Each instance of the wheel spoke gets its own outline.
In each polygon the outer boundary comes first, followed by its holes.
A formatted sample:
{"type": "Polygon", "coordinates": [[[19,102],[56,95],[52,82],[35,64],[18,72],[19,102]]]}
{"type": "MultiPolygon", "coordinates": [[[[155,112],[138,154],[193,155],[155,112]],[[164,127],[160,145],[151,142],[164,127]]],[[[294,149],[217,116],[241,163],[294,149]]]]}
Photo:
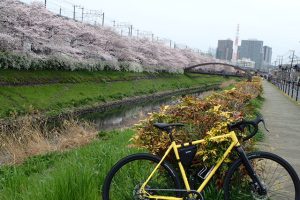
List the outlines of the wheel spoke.
{"type": "Polygon", "coordinates": [[[276,196],[285,197],[282,199],[291,199],[292,198],[291,193],[290,193],[287,191],[282,191],[278,192],[276,191],[270,190],[268,191],[269,193],[269,197],[272,197],[276,196]]]}
{"type": "Polygon", "coordinates": [[[295,178],[297,181],[298,177],[291,177],[291,173],[288,173],[294,170],[280,158],[269,153],[261,153],[254,156],[249,157],[250,160],[256,174],[261,182],[267,190],[267,194],[261,194],[258,187],[253,182],[250,177],[247,173],[242,163],[237,163],[230,169],[229,174],[225,182],[225,199],[228,200],[243,199],[252,200],[278,200],[289,199],[294,200],[300,197],[295,195],[300,192],[300,191],[295,192],[295,188],[300,188],[295,186],[295,178]]]}
{"type": "Polygon", "coordinates": [[[172,171],[170,166],[166,167],[165,165],[160,166],[145,187],[146,193],[141,193],[141,187],[158,164],[159,159],[154,156],[146,154],[148,156],[136,156],[133,160],[130,156],[130,159],[126,158],[121,161],[113,168],[111,173],[109,173],[109,177],[111,177],[111,181],[107,181],[106,180],[104,184],[108,187],[104,187],[103,196],[105,196],[104,200],[119,200],[121,199],[140,200],[147,199],[147,193],[157,195],[163,195],[176,196],[177,194],[176,189],[179,189],[178,180],[175,181],[174,172],[172,171]],[[109,199],[108,198],[104,195],[109,195],[109,199]],[[158,190],[150,190],[154,188],[158,190]],[[166,190],[159,190],[161,189],[168,189],[166,190]]]}

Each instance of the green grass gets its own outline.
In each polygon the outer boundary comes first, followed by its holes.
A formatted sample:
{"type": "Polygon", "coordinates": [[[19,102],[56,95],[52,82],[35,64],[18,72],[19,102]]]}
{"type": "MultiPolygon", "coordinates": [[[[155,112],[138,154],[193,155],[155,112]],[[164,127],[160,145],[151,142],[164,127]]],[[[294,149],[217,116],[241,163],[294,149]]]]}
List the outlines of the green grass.
{"type": "MultiPolygon", "coordinates": [[[[251,113],[252,117],[254,114],[254,116],[261,115],[261,113],[260,111],[264,102],[264,98],[260,95],[254,99],[251,100],[247,106],[248,106],[247,111],[248,109],[247,113],[251,113]]],[[[257,133],[253,138],[255,142],[260,142],[264,140],[265,136],[264,132],[260,129],[259,129],[257,133]]]]}
{"type": "MultiPolygon", "coordinates": [[[[138,77],[141,73],[117,72],[93,72],[78,72],[38,71],[35,76],[30,72],[26,75],[27,72],[21,71],[23,81],[32,79],[30,77],[35,77],[41,80],[62,76],[64,80],[76,80],[75,83],[68,83],[28,86],[0,86],[0,117],[6,117],[12,114],[23,114],[30,113],[34,110],[38,110],[48,115],[55,115],[83,106],[95,106],[96,104],[119,100],[128,97],[150,94],[163,91],[174,90],[185,88],[204,86],[211,84],[218,84],[228,79],[219,76],[205,75],[194,75],[190,77],[186,75],[178,75],[163,74],[157,75],[151,79],[140,79],[132,80],[132,77],[138,77]],[[100,77],[105,77],[110,80],[123,78],[123,80],[131,76],[131,80],[114,82],[100,82],[94,81],[100,77]]],[[[16,79],[21,79],[17,71],[9,70],[6,75],[11,79],[15,73],[16,79]]],[[[142,76],[146,76],[144,73],[142,76]]]]}
{"type": "MultiPolygon", "coordinates": [[[[139,152],[146,152],[146,150],[133,148],[129,148],[130,139],[134,133],[131,129],[123,131],[99,132],[99,138],[89,145],[75,149],[62,153],[56,152],[29,158],[27,161],[20,165],[0,167],[0,199],[3,200],[83,200],[101,200],[101,189],[106,175],[113,165],[122,158],[128,155],[139,152]]],[[[207,200],[219,200],[223,199],[223,191],[218,189],[212,180],[204,191],[204,195],[207,200]]],[[[135,165],[130,165],[131,172],[141,175],[145,178],[146,174],[139,173],[146,168],[142,163],[135,165]]],[[[124,187],[130,186],[127,184],[132,182],[132,178],[126,171],[121,173],[120,182],[128,182],[124,187]]],[[[123,191],[120,195],[128,194],[130,197],[132,188],[128,191],[123,191]]],[[[114,200],[125,199],[117,195],[114,200]]]]}
{"type": "Polygon", "coordinates": [[[32,157],[22,164],[18,166],[4,167],[0,167],[0,200],[6,200],[18,199],[27,200],[83,200],[92,200],[101,199],[100,196],[102,184],[107,173],[116,161],[125,156],[142,150],[140,150],[127,147],[129,139],[133,134],[133,130],[127,130],[123,131],[114,131],[107,133],[102,133],[100,139],[87,146],[64,153],[53,153],[41,156],[32,157]]]}
{"type": "MultiPolygon", "coordinates": [[[[62,153],[57,152],[39,156],[31,157],[27,161],[20,165],[0,167],[0,199],[3,200],[83,200],[101,200],[101,190],[104,179],[108,172],[115,163],[122,158],[128,155],[139,152],[146,152],[146,150],[133,148],[129,148],[130,140],[135,131],[129,129],[122,131],[100,132],[97,140],[86,146],[75,149],[62,153]]],[[[222,199],[223,195],[222,191],[217,190],[213,182],[205,189],[205,196],[210,200],[222,199]]],[[[141,167],[140,162],[137,166],[131,164],[131,168],[135,167],[132,172],[147,176],[139,172],[147,167],[141,167]]],[[[122,174],[120,180],[132,182],[131,178],[128,173],[122,174]]],[[[123,196],[117,196],[116,200],[121,200],[123,196]]],[[[129,191],[129,196],[133,193],[129,191]]]]}
{"type": "Polygon", "coordinates": [[[0,83],[14,84],[31,83],[52,83],[50,82],[59,83],[70,83],[93,82],[101,82],[122,81],[138,79],[155,78],[162,77],[166,78],[171,76],[173,76],[167,73],[145,73],[147,72],[139,73],[129,72],[107,71],[93,71],[93,72],[85,70],[76,71],[58,70],[26,70],[0,69],[0,83]]]}
{"type": "MultiPolygon", "coordinates": [[[[101,199],[101,189],[105,176],[112,166],[120,159],[127,155],[137,152],[146,151],[141,149],[129,148],[130,139],[134,133],[131,129],[123,131],[99,132],[99,138],[86,146],[63,153],[50,153],[45,155],[32,157],[22,164],[17,166],[12,166],[0,167],[0,199],[7,200],[15,199],[26,200],[32,199],[39,200],[78,200],[82,199],[89,200],[94,200],[101,199]]],[[[204,191],[206,199],[213,200],[223,199],[223,192],[217,189],[212,181],[204,191]]],[[[262,105],[263,98],[259,97],[252,101],[251,105],[257,108],[262,105]]]]}
{"type": "Polygon", "coordinates": [[[265,99],[260,95],[256,98],[251,100],[250,104],[251,104],[254,110],[253,111],[254,114],[256,115],[260,115],[260,111],[263,105],[265,99]]]}

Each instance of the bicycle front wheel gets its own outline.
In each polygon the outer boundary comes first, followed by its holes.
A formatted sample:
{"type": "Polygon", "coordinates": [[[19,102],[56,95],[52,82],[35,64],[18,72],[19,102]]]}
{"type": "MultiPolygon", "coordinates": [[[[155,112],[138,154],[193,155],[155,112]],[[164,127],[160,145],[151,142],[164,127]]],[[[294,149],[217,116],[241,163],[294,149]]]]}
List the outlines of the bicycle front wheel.
{"type": "MultiPolygon", "coordinates": [[[[104,182],[102,190],[102,194],[103,200],[144,200],[148,200],[147,195],[140,193],[140,189],[142,185],[147,179],[151,173],[160,161],[159,157],[149,154],[145,154],[137,154],[131,155],[119,161],[111,170],[108,174],[104,182]]],[[[180,182],[178,177],[175,172],[169,164],[165,162],[163,162],[149,182],[147,184],[145,188],[146,192],[152,195],[173,196],[177,196],[180,188],[180,182]]]]}
{"type": "Polygon", "coordinates": [[[236,161],[229,170],[224,183],[224,190],[225,200],[290,200],[300,200],[300,182],[296,172],[287,161],[274,154],[266,152],[255,152],[248,155],[248,159],[249,159],[257,175],[268,192],[264,194],[259,193],[257,188],[249,176],[241,160],[236,161]]]}

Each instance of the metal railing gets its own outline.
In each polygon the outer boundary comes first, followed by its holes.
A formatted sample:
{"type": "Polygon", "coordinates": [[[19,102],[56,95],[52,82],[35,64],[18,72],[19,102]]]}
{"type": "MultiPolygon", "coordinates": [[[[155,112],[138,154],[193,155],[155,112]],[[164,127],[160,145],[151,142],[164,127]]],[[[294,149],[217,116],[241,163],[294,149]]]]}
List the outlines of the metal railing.
{"type": "Polygon", "coordinates": [[[275,85],[281,90],[293,99],[297,100],[295,101],[300,101],[300,81],[296,81],[282,80],[271,80],[271,82],[275,85]]]}

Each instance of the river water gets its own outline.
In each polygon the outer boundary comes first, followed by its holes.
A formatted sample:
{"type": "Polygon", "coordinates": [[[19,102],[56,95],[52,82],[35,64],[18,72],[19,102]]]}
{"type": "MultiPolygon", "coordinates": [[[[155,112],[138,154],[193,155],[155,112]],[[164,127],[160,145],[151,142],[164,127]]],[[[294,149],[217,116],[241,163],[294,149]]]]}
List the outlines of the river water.
{"type": "MultiPolygon", "coordinates": [[[[164,105],[170,105],[179,104],[180,100],[183,95],[179,95],[181,96],[176,96],[167,98],[159,99],[156,101],[149,101],[127,106],[120,106],[116,108],[103,112],[99,112],[86,114],[81,117],[96,124],[97,130],[102,131],[130,127],[137,123],[141,120],[146,118],[150,113],[159,111],[160,107],[164,105]]],[[[207,91],[200,93],[188,94],[191,95],[196,96],[200,98],[204,98],[214,91],[207,91]]]]}

